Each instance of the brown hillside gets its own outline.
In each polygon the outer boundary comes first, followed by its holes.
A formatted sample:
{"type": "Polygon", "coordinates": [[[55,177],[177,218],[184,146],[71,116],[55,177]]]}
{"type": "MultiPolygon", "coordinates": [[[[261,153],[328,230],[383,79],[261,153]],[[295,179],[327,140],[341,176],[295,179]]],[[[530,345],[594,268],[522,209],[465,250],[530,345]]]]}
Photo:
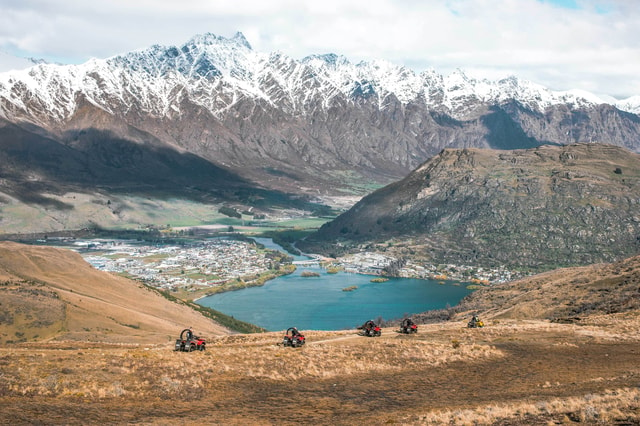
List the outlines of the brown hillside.
{"type": "Polygon", "coordinates": [[[65,340],[120,343],[165,343],[175,338],[183,328],[192,327],[199,335],[211,337],[230,333],[229,331],[186,306],[174,303],[134,281],[96,270],[83,260],[79,254],[67,250],[5,242],[0,242],[0,300],[2,311],[0,315],[0,344],[14,342],[41,340],[65,340]]]}
{"type": "Polygon", "coordinates": [[[597,314],[613,314],[640,310],[640,255],[614,263],[560,269],[525,278],[517,281],[493,286],[475,292],[468,296],[456,309],[465,312],[474,311],[482,313],[486,318],[503,319],[507,318],[522,319],[545,319],[557,321],[578,321],[586,316],[597,314]]]}

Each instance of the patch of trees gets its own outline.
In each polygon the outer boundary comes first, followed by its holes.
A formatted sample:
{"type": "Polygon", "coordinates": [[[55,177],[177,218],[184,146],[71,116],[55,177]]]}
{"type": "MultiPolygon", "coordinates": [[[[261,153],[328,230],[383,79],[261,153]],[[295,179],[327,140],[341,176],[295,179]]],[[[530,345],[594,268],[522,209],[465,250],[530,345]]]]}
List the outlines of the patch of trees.
{"type": "Polygon", "coordinates": [[[241,218],[241,213],[231,207],[223,206],[218,209],[218,212],[229,217],[241,218]]]}

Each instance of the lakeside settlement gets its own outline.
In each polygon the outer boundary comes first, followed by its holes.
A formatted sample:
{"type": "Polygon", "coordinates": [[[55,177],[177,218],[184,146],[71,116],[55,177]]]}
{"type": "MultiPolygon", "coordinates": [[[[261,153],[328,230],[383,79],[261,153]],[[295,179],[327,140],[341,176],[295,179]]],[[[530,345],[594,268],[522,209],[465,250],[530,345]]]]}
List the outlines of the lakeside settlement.
{"type": "MultiPolygon", "coordinates": [[[[197,293],[195,297],[213,293],[264,284],[267,280],[294,271],[296,267],[318,266],[343,269],[347,272],[372,275],[384,275],[386,268],[398,260],[378,253],[365,252],[329,260],[312,254],[310,260],[296,261],[282,252],[265,248],[257,243],[229,238],[213,238],[180,245],[167,244],[157,245],[143,243],[134,240],[98,239],[72,241],[72,247],[81,253],[87,262],[97,269],[125,275],[159,289],[171,292],[197,293]]],[[[395,277],[459,281],[480,285],[509,281],[518,278],[518,274],[503,268],[489,269],[471,266],[419,264],[407,261],[395,271],[395,277]]]]}

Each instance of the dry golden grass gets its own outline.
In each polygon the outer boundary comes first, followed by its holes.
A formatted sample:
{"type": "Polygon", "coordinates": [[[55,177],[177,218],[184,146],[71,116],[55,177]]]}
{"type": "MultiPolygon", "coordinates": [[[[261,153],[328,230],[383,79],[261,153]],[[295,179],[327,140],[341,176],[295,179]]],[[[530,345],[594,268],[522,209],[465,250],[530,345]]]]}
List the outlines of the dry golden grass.
{"type": "MultiPolygon", "coordinates": [[[[305,332],[309,343],[298,351],[283,347],[273,343],[279,341],[280,334],[268,333],[260,336],[271,340],[253,348],[249,342],[238,345],[224,345],[230,338],[222,338],[213,349],[217,354],[224,353],[224,359],[233,359],[232,363],[222,363],[224,370],[257,378],[265,378],[278,381],[296,380],[310,378],[320,378],[325,379],[352,375],[399,371],[427,366],[433,367],[457,361],[496,360],[501,356],[501,352],[488,345],[441,343],[415,339],[411,341],[404,339],[372,339],[363,344],[362,337],[352,331],[332,334],[324,332],[305,332]]],[[[385,333],[393,333],[390,329],[385,333]]]]}
{"type": "Polygon", "coordinates": [[[25,344],[16,348],[0,349],[1,360],[4,372],[0,381],[7,393],[15,395],[64,397],[69,396],[96,398],[127,396],[146,397],[168,395],[179,396],[206,390],[206,383],[219,376],[279,381],[332,378],[381,372],[391,373],[412,368],[435,367],[454,362],[497,361],[502,353],[489,345],[475,344],[449,344],[416,340],[412,341],[394,338],[370,340],[352,333],[337,338],[325,332],[306,332],[310,343],[296,350],[279,345],[281,333],[265,333],[258,336],[250,335],[216,339],[209,344],[207,351],[188,354],[174,352],[169,345],[150,346],[145,348],[131,348],[115,346],[85,347],[75,350],[76,343],[67,344],[61,343],[57,346],[25,344]],[[234,337],[245,337],[243,342],[228,343],[234,337]],[[323,335],[325,340],[316,340],[323,335]]]}
{"type": "Polygon", "coordinates": [[[589,394],[579,397],[561,398],[554,398],[533,403],[526,402],[506,404],[497,403],[470,409],[435,411],[428,414],[408,417],[402,420],[402,424],[437,425],[444,425],[448,424],[459,425],[487,425],[501,422],[508,424],[576,424],[574,423],[609,425],[619,423],[621,419],[625,419],[623,424],[636,424],[640,422],[640,412],[631,415],[627,414],[636,411],[640,404],[640,390],[627,388],[608,390],[599,395],[589,394]]]}
{"type": "Polygon", "coordinates": [[[472,424],[560,424],[580,421],[586,424],[611,424],[640,421],[638,388],[640,341],[630,338],[621,343],[614,338],[625,328],[638,328],[638,317],[629,315],[607,322],[597,317],[586,331],[580,326],[539,321],[503,320],[481,329],[467,329],[462,322],[422,325],[418,335],[406,336],[385,328],[381,338],[367,338],[350,331],[328,332],[305,331],[308,343],[302,348],[286,348],[279,345],[283,333],[223,336],[210,340],[207,352],[174,352],[169,344],[144,347],[66,342],[21,344],[0,348],[0,408],[0,423],[14,417],[18,408],[25,423],[86,424],[108,421],[107,413],[117,413],[124,422],[197,424],[201,412],[221,424],[472,424]],[[86,417],[86,403],[102,409],[86,417]],[[65,418],[55,417],[62,406],[66,412],[65,418]]]}
{"type": "Polygon", "coordinates": [[[472,311],[482,312],[484,318],[505,319],[577,319],[581,320],[592,315],[621,313],[640,310],[640,255],[610,264],[599,264],[582,267],[565,268],[547,272],[511,282],[484,288],[475,292],[461,304],[460,309],[464,312],[457,317],[469,316],[472,311]]]}

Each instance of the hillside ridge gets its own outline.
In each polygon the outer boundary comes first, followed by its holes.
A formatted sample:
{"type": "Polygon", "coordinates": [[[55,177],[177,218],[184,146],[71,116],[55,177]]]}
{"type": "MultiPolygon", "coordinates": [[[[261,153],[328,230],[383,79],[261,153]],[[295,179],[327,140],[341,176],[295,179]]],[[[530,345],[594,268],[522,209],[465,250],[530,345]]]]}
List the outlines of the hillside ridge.
{"type": "Polygon", "coordinates": [[[0,339],[2,343],[40,340],[124,343],[134,344],[167,343],[176,338],[182,329],[192,327],[201,335],[212,337],[229,334],[230,331],[183,304],[173,302],[137,282],[115,275],[94,269],[78,254],[69,250],[7,242],[0,242],[0,293],[4,310],[0,324],[0,339]]]}
{"type": "Polygon", "coordinates": [[[298,245],[306,251],[337,255],[350,251],[379,249],[397,257],[421,262],[484,266],[500,266],[540,270],[618,260],[640,252],[640,219],[637,208],[640,201],[640,155],[614,146],[599,144],[576,144],[564,146],[543,146],[526,150],[447,149],[417,168],[404,179],[380,189],[365,197],[348,211],[326,224],[298,245]]]}

